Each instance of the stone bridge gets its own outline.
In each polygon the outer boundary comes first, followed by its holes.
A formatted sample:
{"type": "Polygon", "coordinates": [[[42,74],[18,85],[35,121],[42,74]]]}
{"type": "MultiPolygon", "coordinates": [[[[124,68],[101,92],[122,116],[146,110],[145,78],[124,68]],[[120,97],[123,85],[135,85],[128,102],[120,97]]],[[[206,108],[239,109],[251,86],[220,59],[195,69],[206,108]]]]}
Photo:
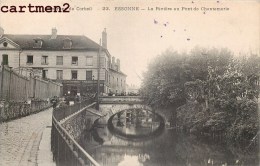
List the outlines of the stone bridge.
{"type": "Polygon", "coordinates": [[[106,124],[109,118],[113,115],[121,111],[131,109],[137,109],[152,110],[151,107],[150,107],[146,105],[145,104],[142,97],[140,96],[107,96],[103,97],[100,97],[99,106],[99,110],[105,115],[100,122],[106,124]]]}

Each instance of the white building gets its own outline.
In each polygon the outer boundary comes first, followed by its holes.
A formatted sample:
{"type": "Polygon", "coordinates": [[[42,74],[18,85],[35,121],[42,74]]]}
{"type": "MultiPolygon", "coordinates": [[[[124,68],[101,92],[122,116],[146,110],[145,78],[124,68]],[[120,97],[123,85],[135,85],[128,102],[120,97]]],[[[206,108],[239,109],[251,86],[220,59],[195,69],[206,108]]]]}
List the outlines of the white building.
{"type": "MultiPolygon", "coordinates": [[[[112,69],[111,56],[107,49],[107,34],[105,29],[102,33],[102,46],[101,46],[85,36],[67,35],[58,35],[56,28],[53,28],[51,35],[26,35],[4,34],[4,30],[0,27],[0,63],[19,70],[25,69],[32,71],[32,73],[40,75],[44,78],[54,80],[63,83],[63,93],[65,94],[69,93],[74,95],[79,93],[83,94],[89,92],[88,91],[97,87],[98,71],[98,54],[100,57],[100,88],[101,92],[107,93],[111,91],[117,91],[114,89],[120,89],[120,91],[125,92],[125,83],[126,75],[120,79],[122,80],[122,84],[117,84],[120,88],[114,86],[113,82],[109,82],[109,76],[115,75],[109,70],[112,69]]],[[[118,72],[122,74],[119,67],[118,72]]],[[[119,62],[116,66],[120,66],[120,61],[119,62]]]]}

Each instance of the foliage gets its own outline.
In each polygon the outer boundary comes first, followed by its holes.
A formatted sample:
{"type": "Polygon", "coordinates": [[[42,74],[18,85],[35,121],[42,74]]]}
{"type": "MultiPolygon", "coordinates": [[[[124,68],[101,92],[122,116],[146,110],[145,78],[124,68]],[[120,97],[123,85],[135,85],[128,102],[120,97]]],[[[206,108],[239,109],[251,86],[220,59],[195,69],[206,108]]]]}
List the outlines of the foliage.
{"type": "Polygon", "coordinates": [[[144,79],[141,90],[141,94],[147,98],[148,105],[160,107],[167,106],[184,99],[188,102],[185,106],[179,108],[177,114],[177,124],[183,128],[195,134],[204,133],[214,134],[227,133],[226,138],[230,141],[250,140],[254,137],[259,129],[257,108],[257,100],[259,96],[260,57],[256,55],[234,57],[232,53],[226,49],[211,49],[207,50],[202,48],[195,48],[188,54],[180,54],[176,52],[168,51],[159,56],[149,65],[148,70],[144,75],[144,79]]]}
{"type": "Polygon", "coordinates": [[[182,56],[176,52],[167,52],[159,56],[158,56],[154,62],[150,64],[148,68],[148,72],[144,75],[144,79],[143,86],[141,92],[144,96],[148,97],[148,103],[153,106],[157,105],[158,106],[162,106],[162,105],[166,106],[173,102],[178,100],[184,98],[184,83],[188,77],[186,72],[185,74],[185,56],[182,56]]]}

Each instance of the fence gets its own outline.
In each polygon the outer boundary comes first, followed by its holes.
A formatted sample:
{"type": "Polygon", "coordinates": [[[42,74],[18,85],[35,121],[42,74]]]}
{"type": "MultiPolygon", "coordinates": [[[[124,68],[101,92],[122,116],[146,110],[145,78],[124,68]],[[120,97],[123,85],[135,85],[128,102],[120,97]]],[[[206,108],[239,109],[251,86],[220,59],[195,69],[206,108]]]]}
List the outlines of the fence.
{"type": "Polygon", "coordinates": [[[82,148],[68,132],[60,123],[59,121],[71,115],[84,108],[85,107],[89,107],[93,105],[93,104],[90,105],[91,101],[83,101],[83,102],[75,104],[76,105],[65,107],[61,107],[54,110],[52,118],[52,124],[51,143],[51,147],[54,157],[57,166],[69,166],[73,165],[82,166],[99,166],[99,164],[82,148]]]}
{"type": "Polygon", "coordinates": [[[0,94],[1,99],[17,101],[25,101],[29,98],[46,99],[50,97],[56,96],[60,96],[61,95],[62,85],[51,81],[46,81],[36,78],[29,77],[29,78],[20,75],[16,72],[11,69],[2,66],[0,70],[0,94]]]}
{"type": "Polygon", "coordinates": [[[11,120],[29,115],[35,113],[36,113],[50,107],[51,105],[48,101],[42,100],[32,100],[30,104],[26,102],[20,102],[14,101],[4,102],[6,101],[1,102],[0,111],[0,123],[6,121],[11,120]]]}
{"type": "Polygon", "coordinates": [[[79,103],[75,104],[71,106],[65,106],[57,108],[55,110],[53,113],[53,115],[57,121],[59,121],[66,118],[67,117],[73,114],[78,111],[94,102],[94,99],[89,99],[91,100],[86,100],[79,103]]]}

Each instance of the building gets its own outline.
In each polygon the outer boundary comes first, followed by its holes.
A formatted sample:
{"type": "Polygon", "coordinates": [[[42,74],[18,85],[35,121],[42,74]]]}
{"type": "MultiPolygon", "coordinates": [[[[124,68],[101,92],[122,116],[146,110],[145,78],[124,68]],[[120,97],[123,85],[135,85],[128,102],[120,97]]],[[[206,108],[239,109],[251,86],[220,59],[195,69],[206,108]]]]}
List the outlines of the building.
{"type": "Polygon", "coordinates": [[[125,87],[126,75],[121,72],[119,67],[115,68],[115,66],[120,66],[120,61],[117,60],[118,63],[113,65],[114,58],[113,56],[111,62],[111,56],[107,48],[107,37],[106,28],[102,33],[102,45],[100,45],[85,36],[67,35],[58,35],[56,28],[53,28],[51,35],[27,35],[5,34],[3,28],[0,27],[0,63],[11,67],[15,70],[23,71],[25,69],[32,75],[56,81],[63,84],[63,91],[64,95],[74,95],[79,94],[83,95],[91,91],[96,92],[98,76],[98,72],[99,70],[100,86],[100,92],[107,93],[111,92],[120,93],[125,92],[125,87]],[[112,76],[115,79],[109,80],[112,76]],[[115,85],[114,80],[118,80],[115,85]]]}
{"type": "Polygon", "coordinates": [[[121,72],[120,67],[120,61],[118,58],[116,62],[115,63],[115,59],[116,58],[112,57],[112,62],[110,67],[109,68],[109,73],[108,77],[109,83],[109,88],[110,86],[109,92],[113,94],[121,95],[125,95],[126,89],[126,76],[125,74],[121,72]]]}
{"type": "Polygon", "coordinates": [[[140,88],[136,85],[132,84],[130,85],[126,85],[126,93],[130,95],[138,95],[139,94],[139,90],[140,88]]]}

